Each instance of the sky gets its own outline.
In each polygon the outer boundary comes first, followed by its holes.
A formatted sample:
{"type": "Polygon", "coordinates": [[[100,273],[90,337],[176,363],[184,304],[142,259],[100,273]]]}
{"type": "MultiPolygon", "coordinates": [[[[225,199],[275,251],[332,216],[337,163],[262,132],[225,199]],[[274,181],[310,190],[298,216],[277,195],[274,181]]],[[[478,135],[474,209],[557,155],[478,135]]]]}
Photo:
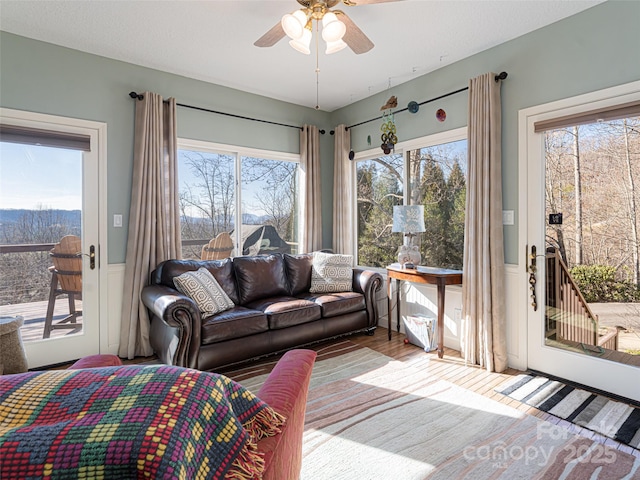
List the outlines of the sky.
{"type": "Polygon", "coordinates": [[[0,142],[0,209],[47,209],[80,210],[82,206],[82,152],[78,151],[29,145],[0,142]]]}
{"type": "MultiPolygon", "coordinates": [[[[57,148],[0,142],[0,209],[47,209],[80,210],[82,206],[82,152],[57,148]]],[[[250,207],[251,213],[260,215],[265,213],[254,206],[259,204],[254,195],[264,186],[258,182],[249,188],[243,186],[245,196],[243,204],[250,207]]],[[[184,165],[180,165],[179,174],[181,187],[186,183],[193,183],[197,180],[184,165]]]]}

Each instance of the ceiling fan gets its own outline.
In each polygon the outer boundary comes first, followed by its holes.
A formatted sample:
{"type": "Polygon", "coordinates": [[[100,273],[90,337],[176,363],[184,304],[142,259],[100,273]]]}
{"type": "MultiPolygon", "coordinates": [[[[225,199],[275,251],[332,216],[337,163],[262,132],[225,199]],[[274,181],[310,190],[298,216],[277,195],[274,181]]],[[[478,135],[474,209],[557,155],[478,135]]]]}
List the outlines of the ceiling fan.
{"type": "Polygon", "coordinates": [[[290,37],[290,45],[295,49],[306,54],[311,53],[309,48],[313,26],[313,19],[318,23],[322,22],[322,36],[327,44],[326,54],[334,53],[348,46],[357,54],[364,54],[373,48],[374,44],[342,10],[330,10],[342,1],[346,6],[353,6],[400,1],[394,0],[296,0],[303,8],[283,16],[282,20],[256,41],[254,45],[260,47],[271,47],[286,36],[290,37]]]}

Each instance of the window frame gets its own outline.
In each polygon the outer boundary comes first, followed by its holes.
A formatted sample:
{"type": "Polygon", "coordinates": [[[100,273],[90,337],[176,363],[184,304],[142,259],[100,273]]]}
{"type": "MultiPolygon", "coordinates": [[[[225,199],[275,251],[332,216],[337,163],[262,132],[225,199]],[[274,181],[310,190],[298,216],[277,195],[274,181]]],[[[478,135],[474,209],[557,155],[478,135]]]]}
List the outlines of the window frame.
{"type": "MultiPolygon", "coordinates": [[[[247,157],[259,158],[267,160],[282,161],[300,164],[301,162],[300,154],[298,154],[246,147],[236,146],[200,140],[181,138],[177,138],[177,150],[185,150],[216,154],[228,155],[234,157],[234,173],[235,177],[234,204],[235,211],[234,224],[242,224],[242,198],[241,175],[242,166],[241,157],[247,157]]],[[[241,237],[242,233],[240,228],[235,228],[233,236],[234,245],[241,245],[241,237]]],[[[301,224],[302,216],[304,209],[305,199],[300,197],[298,212],[298,224],[301,224]]],[[[300,168],[298,168],[298,177],[297,181],[300,182],[300,168]]],[[[178,177],[178,188],[180,188],[180,180],[178,177]]],[[[241,251],[234,256],[241,256],[241,251]]]]}
{"type": "MultiPolygon", "coordinates": [[[[394,149],[394,154],[401,154],[403,157],[403,205],[407,205],[409,188],[409,180],[407,176],[409,169],[409,152],[416,150],[468,139],[468,128],[465,126],[445,131],[436,133],[397,143],[394,149]]],[[[351,168],[352,168],[352,191],[357,191],[357,166],[358,162],[371,160],[380,156],[381,152],[380,148],[374,148],[355,153],[351,168]]],[[[358,200],[356,194],[352,208],[352,223],[354,230],[352,237],[352,250],[356,259],[359,259],[358,248],[357,223],[357,204],[358,200]]],[[[386,274],[386,268],[382,267],[376,267],[358,264],[358,267],[370,269],[377,272],[386,274]]]]}

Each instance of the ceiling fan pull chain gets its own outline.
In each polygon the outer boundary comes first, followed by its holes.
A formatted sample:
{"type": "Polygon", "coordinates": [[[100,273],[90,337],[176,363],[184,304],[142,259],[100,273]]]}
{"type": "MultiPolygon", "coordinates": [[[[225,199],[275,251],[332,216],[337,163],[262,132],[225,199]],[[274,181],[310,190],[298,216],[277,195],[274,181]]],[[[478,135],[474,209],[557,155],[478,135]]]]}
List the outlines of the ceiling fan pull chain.
{"type": "Polygon", "coordinates": [[[316,33],[315,37],[316,45],[316,104],[315,109],[318,110],[320,109],[319,104],[319,75],[320,71],[319,66],[319,47],[318,22],[316,22],[316,33]]]}

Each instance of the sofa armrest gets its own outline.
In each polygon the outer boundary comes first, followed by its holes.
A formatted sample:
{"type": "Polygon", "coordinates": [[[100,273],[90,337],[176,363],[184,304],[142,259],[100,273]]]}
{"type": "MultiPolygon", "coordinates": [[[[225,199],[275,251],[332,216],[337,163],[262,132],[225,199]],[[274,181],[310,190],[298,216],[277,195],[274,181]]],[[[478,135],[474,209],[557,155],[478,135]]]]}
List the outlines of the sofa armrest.
{"type": "Polygon", "coordinates": [[[201,328],[202,320],[200,312],[193,300],[175,289],[162,285],[150,285],[143,288],[140,298],[151,313],[151,325],[150,340],[156,354],[163,363],[191,368],[198,368],[197,361],[201,340],[201,328]]]}
{"type": "Polygon", "coordinates": [[[301,471],[302,451],[302,441],[309,384],[314,363],[317,353],[311,350],[297,349],[288,352],[280,359],[256,395],[276,411],[286,417],[286,423],[281,434],[261,440],[258,444],[258,451],[264,454],[265,462],[264,480],[298,480],[301,471]]]}
{"type": "Polygon", "coordinates": [[[366,307],[368,318],[369,327],[373,328],[377,326],[378,318],[377,292],[382,288],[383,280],[382,276],[378,273],[371,270],[367,270],[359,268],[353,268],[353,291],[363,294],[365,299],[366,307]]]}

